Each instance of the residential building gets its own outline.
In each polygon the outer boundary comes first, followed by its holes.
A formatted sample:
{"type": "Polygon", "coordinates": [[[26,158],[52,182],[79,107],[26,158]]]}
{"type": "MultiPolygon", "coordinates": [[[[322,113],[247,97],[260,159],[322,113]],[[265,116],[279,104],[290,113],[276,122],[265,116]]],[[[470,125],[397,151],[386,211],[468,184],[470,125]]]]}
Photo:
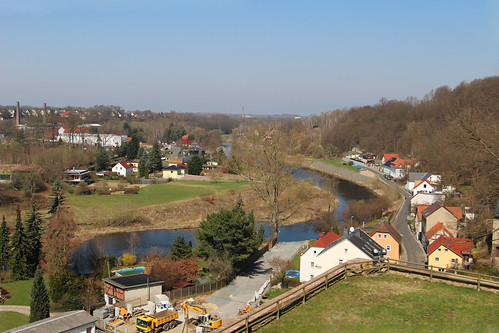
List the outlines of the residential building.
{"type": "Polygon", "coordinates": [[[112,168],[112,172],[115,172],[120,176],[126,177],[133,174],[133,168],[128,163],[124,162],[119,162],[112,168]]]}
{"type": "Polygon", "coordinates": [[[301,255],[300,262],[300,282],[308,281],[334,267],[353,259],[361,259],[370,260],[377,259],[384,250],[382,246],[377,243],[367,234],[359,228],[351,232],[345,232],[343,238],[331,231],[318,240],[306,251],[301,255]]]}
{"type": "Polygon", "coordinates": [[[439,271],[443,271],[446,269],[460,269],[465,268],[473,262],[471,252],[474,247],[473,241],[471,239],[457,238],[450,238],[442,236],[428,246],[428,265],[430,266],[437,267],[439,271]]]}
{"type": "Polygon", "coordinates": [[[104,283],[104,297],[107,305],[122,302],[129,303],[135,306],[147,304],[147,302],[152,300],[155,295],[162,293],[162,285],[164,281],[161,281],[145,274],[135,274],[131,275],[103,279],[104,283]]]}
{"type": "Polygon", "coordinates": [[[76,184],[89,180],[89,177],[90,171],[86,169],[75,169],[73,166],[73,169],[70,169],[63,171],[63,180],[69,183],[76,184]]]}
{"type": "Polygon", "coordinates": [[[53,314],[48,318],[31,323],[6,331],[6,333],[29,333],[46,332],[57,333],[61,332],[70,333],[96,333],[96,324],[97,319],[83,310],[76,310],[78,311],[73,311],[53,314]]]}
{"type": "Polygon", "coordinates": [[[412,193],[414,195],[418,193],[426,193],[424,194],[433,193],[435,190],[435,186],[430,183],[428,179],[426,179],[422,181],[416,181],[413,188],[412,193]]]}
{"type": "Polygon", "coordinates": [[[185,174],[186,168],[185,166],[171,165],[163,169],[163,178],[167,178],[176,179],[182,178],[185,174]]]}
{"type": "Polygon", "coordinates": [[[128,142],[128,137],[126,136],[111,134],[103,133],[101,134],[91,130],[93,128],[101,127],[97,124],[86,124],[88,125],[83,125],[77,128],[71,129],[63,127],[59,128],[56,141],[61,140],[65,143],[80,144],[95,146],[99,144],[104,147],[120,147],[124,143],[128,142]]]}
{"type": "Polygon", "coordinates": [[[382,222],[377,226],[370,233],[371,238],[375,240],[378,244],[385,248],[387,252],[385,257],[388,258],[398,260],[400,259],[400,248],[402,240],[402,236],[394,229],[392,225],[387,222],[382,222]]]}
{"type": "Polygon", "coordinates": [[[449,238],[454,238],[455,236],[440,222],[439,222],[429,230],[426,233],[426,237],[428,241],[428,244],[431,244],[441,236],[443,236],[449,238]]]}
{"type": "Polygon", "coordinates": [[[419,193],[415,193],[411,199],[411,208],[413,208],[419,205],[424,205],[428,206],[436,202],[444,202],[445,200],[445,196],[443,193],[439,192],[426,193],[422,192],[417,192],[419,193]]]}
{"type": "Polygon", "coordinates": [[[454,207],[444,206],[444,204],[440,202],[436,202],[430,205],[421,205],[417,206],[417,221],[416,229],[418,232],[418,239],[422,241],[424,247],[428,246],[428,241],[426,238],[426,232],[435,226],[440,221],[451,234],[457,236],[458,234],[458,225],[463,219],[463,215],[460,207],[454,207]]]}

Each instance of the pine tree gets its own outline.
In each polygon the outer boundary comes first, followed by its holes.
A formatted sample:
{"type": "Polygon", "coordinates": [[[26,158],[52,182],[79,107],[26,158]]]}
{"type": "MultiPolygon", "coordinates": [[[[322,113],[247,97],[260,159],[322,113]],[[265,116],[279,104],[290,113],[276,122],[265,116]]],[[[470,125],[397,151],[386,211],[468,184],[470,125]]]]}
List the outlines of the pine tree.
{"type": "Polygon", "coordinates": [[[15,229],[14,233],[11,239],[10,254],[11,252],[10,262],[9,267],[11,272],[11,276],[13,280],[23,280],[29,278],[27,259],[27,245],[25,239],[25,235],[23,225],[21,219],[21,214],[19,206],[17,209],[17,215],[15,229]]]}
{"type": "Polygon", "coordinates": [[[33,200],[30,212],[27,214],[25,222],[25,236],[27,248],[27,269],[30,278],[34,275],[41,258],[41,237],[43,230],[43,221],[40,214],[38,210],[35,202],[33,200]]]}
{"type": "Polygon", "coordinates": [[[128,160],[132,160],[136,158],[138,153],[140,144],[139,141],[135,135],[131,137],[131,140],[127,143],[126,152],[126,156],[128,160]]]}
{"type": "Polygon", "coordinates": [[[162,154],[158,143],[156,142],[155,142],[149,155],[149,158],[151,162],[151,167],[153,168],[154,172],[161,171],[162,169],[162,159],[161,161],[162,154]]]}
{"type": "Polygon", "coordinates": [[[142,154],[138,164],[138,168],[139,174],[140,176],[144,176],[146,175],[146,171],[148,159],[148,155],[147,152],[144,151],[142,154]]]}
{"type": "Polygon", "coordinates": [[[64,204],[64,197],[62,194],[62,185],[59,179],[57,179],[53,184],[51,192],[51,194],[49,197],[50,202],[49,204],[49,208],[50,206],[48,213],[50,214],[54,214],[57,209],[64,204]]]}
{"type": "Polygon", "coordinates": [[[42,270],[38,267],[36,270],[32,288],[31,291],[30,317],[30,322],[33,322],[47,318],[50,316],[50,302],[48,292],[44,281],[43,274],[42,270]]]}
{"type": "Polygon", "coordinates": [[[177,260],[186,259],[192,256],[192,243],[187,244],[185,240],[184,236],[177,236],[177,237],[174,242],[170,251],[170,256],[173,260],[177,260]]]}
{"type": "Polygon", "coordinates": [[[104,170],[108,170],[110,168],[110,164],[109,157],[106,151],[101,146],[96,157],[96,161],[95,162],[96,166],[95,167],[96,171],[104,170]]]}
{"type": "Polygon", "coordinates": [[[201,173],[202,169],[202,159],[198,155],[194,155],[187,164],[187,173],[193,175],[198,175],[201,173]]]}
{"type": "Polygon", "coordinates": [[[9,246],[9,230],[6,224],[5,216],[3,216],[2,221],[2,223],[0,229],[0,270],[1,270],[5,271],[7,268],[10,255],[9,246]]]}

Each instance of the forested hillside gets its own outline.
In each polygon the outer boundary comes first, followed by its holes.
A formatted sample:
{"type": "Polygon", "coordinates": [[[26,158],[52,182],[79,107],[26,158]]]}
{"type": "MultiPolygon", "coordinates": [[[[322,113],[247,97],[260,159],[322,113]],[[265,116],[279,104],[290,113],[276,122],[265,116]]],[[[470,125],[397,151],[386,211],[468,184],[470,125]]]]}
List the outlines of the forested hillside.
{"type": "Polygon", "coordinates": [[[390,101],[382,99],[379,104],[326,113],[303,121],[307,128],[319,128],[321,144],[327,154],[340,155],[358,144],[362,149],[379,154],[388,153],[398,153],[403,157],[419,157],[422,163],[419,170],[444,174],[445,182],[460,186],[470,185],[474,188],[471,197],[483,204],[488,203],[495,203],[499,194],[498,190],[499,182],[498,176],[499,156],[499,77],[491,77],[461,84],[455,88],[441,87],[431,91],[422,101],[412,98],[402,101],[390,101]]]}

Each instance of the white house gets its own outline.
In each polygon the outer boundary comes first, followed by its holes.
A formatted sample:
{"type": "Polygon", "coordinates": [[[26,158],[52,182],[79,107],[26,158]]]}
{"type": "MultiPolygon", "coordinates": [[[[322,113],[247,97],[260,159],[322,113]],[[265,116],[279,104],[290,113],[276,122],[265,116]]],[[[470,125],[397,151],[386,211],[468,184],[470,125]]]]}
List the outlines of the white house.
{"type": "Polygon", "coordinates": [[[375,252],[380,253],[383,251],[383,247],[373,240],[370,236],[360,229],[356,229],[349,233],[345,232],[345,236],[341,237],[331,231],[318,240],[305,252],[301,255],[300,262],[300,282],[306,282],[316,277],[334,267],[356,258],[370,260],[377,258],[375,252]]]}
{"type": "Polygon", "coordinates": [[[421,192],[424,193],[431,193],[435,191],[435,186],[434,186],[430,183],[428,179],[426,179],[422,181],[416,181],[414,187],[412,191],[413,196],[414,195],[421,192]]]}
{"type": "Polygon", "coordinates": [[[112,168],[112,172],[116,172],[119,176],[121,176],[125,177],[132,174],[133,172],[133,167],[128,164],[125,162],[119,162],[112,168]]]}
{"type": "Polygon", "coordinates": [[[19,332],[30,333],[41,332],[51,332],[55,333],[59,332],[80,333],[96,333],[96,324],[97,318],[92,316],[84,310],[73,311],[53,314],[48,318],[30,323],[7,331],[5,331],[10,333],[19,332]]]}
{"type": "Polygon", "coordinates": [[[123,136],[119,135],[102,133],[102,134],[91,133],[90,128],[97,127],[97,124],[91,124],[87,125],[82,125],[81,127],[77,128],[71,130],[68,128],[63,127],[59,128],[58,133],[57,140],[62,140],[63,142],[77,144],[83,144],[95,146],[99,144],[104,147],[119,147],[128,140],[127,136],[123,136]]]}
{"type": "Polygon", "coordinates": [[[445,200],[445,196],[444,194],[440,192],[435,192],[429,193],[417,192],[411,199],[411,208],[415,207],[419,205],[430,205],[435,202],[444,202],[445,200]]]}

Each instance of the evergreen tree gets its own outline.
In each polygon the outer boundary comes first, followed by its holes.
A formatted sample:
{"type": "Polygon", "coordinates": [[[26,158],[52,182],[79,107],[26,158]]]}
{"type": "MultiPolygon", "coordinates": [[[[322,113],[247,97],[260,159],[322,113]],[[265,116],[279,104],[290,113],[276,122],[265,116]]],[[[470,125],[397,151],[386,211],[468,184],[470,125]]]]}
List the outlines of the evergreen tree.
{"type": "Polygon", "coordinates": [[[184,236],[177,236],[177,237],[174,242],[170,251],[170,256],[173,260],[177,260],[186,259],[192,256],[192,242],[186,243],[184,236]]]}
{"type": "Polygon", "coordinates": [[[48,292],[44,281],[43,274],[42,270],[38,267],[36,270],[32,288],[31,291],[30,317],[30,322],[33,322],[47,318],[50,316],[50,302],[48,292]]]}
{"type": "Polygon", "coordinates": [[[161,171],[162,169],[162,159],[161,161],[162,154],[158,143],[156,142],[155,142],[149,155],[149,159],[151,162],[151,167],[153,168],[154,172],[161,171]]]}
{"type": "Polygon", "coordinates": [[[37,268],[40,262],[41,256],[41,238],[43,230],[43,221],[40,214],[34,201],[32,201],[31,210],[26,216],[25,225],[25,241],[27,248],[27,270],[30,278],[34,275],[37,268]]]}
{"type": "Polygon", "coordinates": [[[11,254],[9,267],[11,272],[11,276],[13,280],[23,280],[29,277],[28,269],[27,256],[27,245],[25,239],[25,235],[23,225],[21,219],[21,214],[19,206],[17,209],[17,215],[15,229],[14,233],[11,239],[10,252],[11,254]]]}
{"type": "Polygon", "coordinates": [[[146,171],[148,160],[149,159],[148,156],[147,152],[144,151],[142,154],[138,164],[138,168],[139,174],[140,176],[144,176],[146,175],[146,171]]]}
{"type": "Polygon", "coordinates": [[[6,224],[5,216],[3,216],[2,221],[2,223],[0,229],[0,270],[1,270],[5,271],[7,268],[10,255],[9,246],[9,230],[6,224]]]}
{"type": "Polygon", "coordinates": [[[110,162],[109,157],[106,151],[106,150],[99,146],[99,150],[97,155],[96,158],[95,165],[96,163],[95,170],[97,171],[110,169],[110,162]]]}
{"type": "Polygon", "coordinates": [[[138,159],[140,160],[145,152],[145,151],[144,147],[140,147],[138,151],[137,158],[138,159]]]}
{"type": "Polygon", "coordinates": [[[139,141],[135,135],[131,137],[131,139],[127,144],[126,152],[126,156],[128,160],[132,160],[136,158],[139,150],[139,145],[140,147],[139,141]]]}
{"type": "Polygon", "coordinates": [[[187,164],[187,173],[193,175],[198,175],[201,173],[202,169],[202,159],[200,156],[196,155],[194,156],[193,156],[187,164]]]}
{"type": "Polygon", "coordinates": [[[207,216],[206,220],[202,221],[198,230],[196,230],[196,236],[200,243],[197,251],[201,257],[208,258],[217,256],[220,254],[227,254],[231,261],[233,267],[240,268],[242,263],[260,246],[264,238],[264,231],[263,226],[257,230],[253,214],[247,214],[242,208],[242,204],[238,203],[231,211],[221,209],[219,213],[215,213],[207,216]]]}
{"type": "Polygon", "coordinates": [[[57,210],[52,216],[42,237],[42,267],[47,274],[52,275],[57,272],[64,271],[71,259],[71,255],[73,248],[73,241],[75,237],[76,224],[72,213],[68,209],[66,206],[57,210]]]}
{"type": "Polygon", "coordinates": [[[53,184],[51,192],[51,194],[49,197],[50,202],[49,204],[49,208],[50,206],[48,213],[50,214],[54,214],[56,210],[64,204],[64,197],[62,194],[62,185],[59,179],[57,179],[53,184]]]}

